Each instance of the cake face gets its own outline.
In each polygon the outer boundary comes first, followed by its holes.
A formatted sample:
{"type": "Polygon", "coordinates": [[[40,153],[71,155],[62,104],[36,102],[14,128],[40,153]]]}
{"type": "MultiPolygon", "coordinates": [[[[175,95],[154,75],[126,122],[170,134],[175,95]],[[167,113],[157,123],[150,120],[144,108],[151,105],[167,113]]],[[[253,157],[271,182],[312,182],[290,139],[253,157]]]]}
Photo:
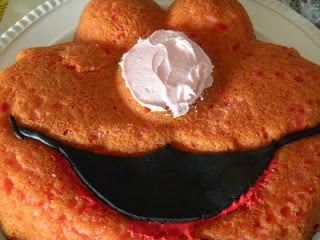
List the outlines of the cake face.
{"type": "Polygon", "coordinates": [[[0,73],[0,98],[2,109],[0,116],[1,133],[0,138],[0,219],[7,234],[23,239],[46,239],[50,236],[60,239],[223,239],[230,237],[236,239],[282,239],[309,239],[319,224],[319,216],[320,136],[316,136],[289,144],[276,152],[272,160],[272,167],[250,201],[226,215],[204,221],[179,224],[162,224],[134,221],[112,210],[98,200],[83,186],[61,154],[34,141],[28,140],[18,141],[13,135],[7,118],[13,114],[20,124],[43,133],[65,144],[86,150],[121,156],[134,156],[150,153],[167,144],[190,152],[211,153],[253,150],[259,148],[290,133],[316,126],[320,120],[320,67],[301,58],[295,50],[265,43],[255,40],[251,24],[244,10],[236,1],[219,0],[213,1],[196,1],[186,0],[176,1],[166,12],[151,1],[105,1],[93,0],[86,8],[79,23],[75,41],[46,48],[29,49],[20,53],[16,63],[0,73]],[[169,29],[183,32],[200,45],[215,65],[213,86],[205,90],[204,101],[197,101],[187,115],[176,118],[164,113],[152,112],[138,104],[125,85],[119,64],[122,55],[132,47],[138,39],[147,37],[159,29],[169,29]]]}

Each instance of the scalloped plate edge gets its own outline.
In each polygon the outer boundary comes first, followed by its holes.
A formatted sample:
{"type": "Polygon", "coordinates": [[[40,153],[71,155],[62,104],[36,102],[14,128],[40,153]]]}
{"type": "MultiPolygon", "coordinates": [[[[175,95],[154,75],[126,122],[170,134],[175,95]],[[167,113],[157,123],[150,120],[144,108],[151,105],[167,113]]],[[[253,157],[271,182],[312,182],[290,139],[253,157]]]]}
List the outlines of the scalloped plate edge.
{"type": "Polygon", "coordinates": [[[19,20],[0,36],[0,52],[6,48],[10,43],[35,22],[45,15],[66,2],[70,1],[68,0],[48,0],[31,11],[19,20]]]}

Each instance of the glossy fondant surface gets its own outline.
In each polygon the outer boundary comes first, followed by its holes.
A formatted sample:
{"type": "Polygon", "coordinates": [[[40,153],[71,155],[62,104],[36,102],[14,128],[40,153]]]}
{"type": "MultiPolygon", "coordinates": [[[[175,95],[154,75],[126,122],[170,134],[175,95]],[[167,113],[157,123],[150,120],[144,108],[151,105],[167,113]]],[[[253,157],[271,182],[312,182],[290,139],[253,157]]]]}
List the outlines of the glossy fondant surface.
{"type": "Polygon", "coordinates": [[[268,167],[277,148],[293,141],[320,133],[320,126],[286,136],[278,142],[273,142],[265,147],[255,150],[243,152],[232,152],[209,154],[191,153],[178,150],[168,145],[158,151],[144,156],[134,157],[120,157],[109,155],[103,155],[66,146],[36,131],[18,126],[12,116],[10,121],[16,136],[21,139],[25,137],[37,140],[57,150],[64,155],[83,182],[93,193],[112,208],[134,219],[139,220],[162,222],[180,222],[193,221],[213,217],[220,214],[247,193],[250,188],[256,183],[258,179],[268,167]]]}

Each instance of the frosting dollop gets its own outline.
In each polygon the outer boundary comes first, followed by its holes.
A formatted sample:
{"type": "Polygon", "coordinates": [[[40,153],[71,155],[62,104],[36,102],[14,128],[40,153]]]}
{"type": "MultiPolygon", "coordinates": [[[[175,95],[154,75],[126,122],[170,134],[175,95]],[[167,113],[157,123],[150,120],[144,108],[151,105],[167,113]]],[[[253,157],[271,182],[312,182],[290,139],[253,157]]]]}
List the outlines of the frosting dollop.
{"type": "Polygon", "coordinates": [[[178,117],[187,113],[190,107],[197,99],[201,97],[204,90],[212,85],[213,81],[212,73],[214,68],[210,59],[199,45],[186,36],[184,33],[170,30],[157,30],[148,39],[139,39],[137,43],[128,52],[123,55],[120,65],[122,68],[122,75],[134,99],[143,106],[148,108],[152,111],[165,111],[169,109],[172,111],[174,117],[178,117]]]}

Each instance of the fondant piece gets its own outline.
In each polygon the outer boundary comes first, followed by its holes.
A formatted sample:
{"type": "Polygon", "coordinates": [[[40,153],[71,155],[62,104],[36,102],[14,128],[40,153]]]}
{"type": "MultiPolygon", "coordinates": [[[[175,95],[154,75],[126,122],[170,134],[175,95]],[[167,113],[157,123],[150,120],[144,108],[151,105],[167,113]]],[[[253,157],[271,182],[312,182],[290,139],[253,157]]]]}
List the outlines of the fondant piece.
{"type": "Polygon", "coordinates": [[[207,154],[184,152],[167,145],[158,151],[145,156],[133,157],[121,157],[94,153],[66,146],[34,130],[18,126],[15,120],[11,115],[10,123],[17,138],[22,139],[26,137],[39,141],[46,145],[59,151],[69,162],[76,173],[86,186],[99,198],[115,210],[133,219],[158,222],[186,222],[209,218],[217,215],[229,207],[250,189],[268,167],[277,148],[296,140],[320,133],[320,125],[311,129],[306,130],[288,135],[277,142],[275,141],[266,146],[256,150],[241,152],[231,152],[207,154]]]}

